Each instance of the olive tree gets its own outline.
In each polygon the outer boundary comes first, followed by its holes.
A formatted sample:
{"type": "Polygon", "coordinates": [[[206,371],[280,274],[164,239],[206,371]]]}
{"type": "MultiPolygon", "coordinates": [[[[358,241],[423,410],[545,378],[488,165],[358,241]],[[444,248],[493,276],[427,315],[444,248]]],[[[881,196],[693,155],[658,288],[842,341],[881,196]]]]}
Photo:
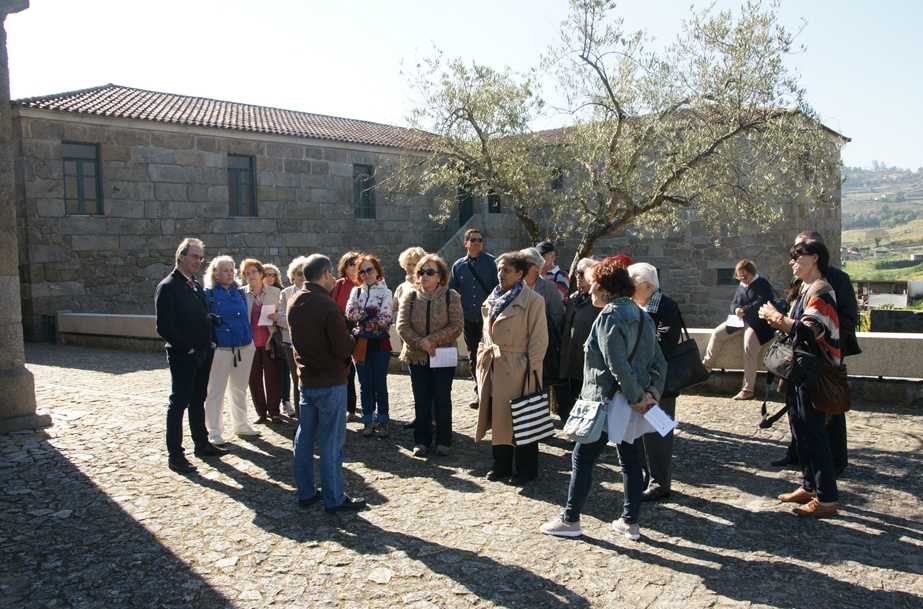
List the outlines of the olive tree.
{"type": "Polygon", "coordinates": [[[534,92],[533,78],[457,61],[442,64],[441,56],[417,66],[410,81],[419,99],[412,118],[414,126],[428,134],[415,147],[429,151],[405,166],[419,188],[443,187],[445,211],[453,205],[454,186],[464,185],[477,194],[496,193],[521,222],[533,240],[573,238],[579,241],[574,262],[591,254],[598,239],[631,228],[641,233],[667,233],[694,219],[718,238],[750,225],[768,226],[780,220],[784,203],[806,197],[817,205],[833,204],[837,190],[838,146],[846,141],[824,127],[785,59],[795,51],[792,34],[777,21],[778,3],[747,2],[736,17],[729,11],[691,12],[675,42],[656,50],[643,32],[626,32],[615,3],[604,0],[570,0],[571,11],[537,73],[552,74],[564,103],[568,126],[548,132],[533,132],[534,121],[546,107],[534,92]],[[548,185],[559,175],[565,188],[553,189],[548,185]]]}

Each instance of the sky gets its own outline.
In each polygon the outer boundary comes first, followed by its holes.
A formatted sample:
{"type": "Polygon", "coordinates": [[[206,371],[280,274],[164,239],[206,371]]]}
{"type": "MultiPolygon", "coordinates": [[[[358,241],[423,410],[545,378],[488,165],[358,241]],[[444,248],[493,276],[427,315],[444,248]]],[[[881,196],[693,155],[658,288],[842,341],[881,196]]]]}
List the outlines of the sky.
{"type": "MultiPolygon", "coordinates": [[[[555,38],[568,10],[567,0],[351,0],[347,2],[320,0],[31,0],[31,8],[6,18],[12,98],[16,99],[88,88],[109,83],[169,93],[212,98],[399,125],[405,124],[412,102],[401,67],[433,54],[434,45],[448,57],[524,72],[536,66],[555,38]]],[[[915,35],[923,21],[923,2],[916,0],[882,0],[872,3],[849,0],[781,0],[780,21],[794,32],[804,19],[808,24],[795,41],[808,49],[789,58],[789,65],[799,73],[809,101],[827,126],[853,139],[841,152],[845,166],[869,167],[873,160],[910,170],[923,167],[923,116],[918,110],[923,93],[923,77],[915,35]]],[[[693,0],[622,0],[615,11],[630,31],[643,29],[664,45],[676,36],[693,0]]],[[[738,12],[741,1],[717,0],[717,8],[738,12]]],[[[707,3],[695,1],[698,10],[707,3]]]]}

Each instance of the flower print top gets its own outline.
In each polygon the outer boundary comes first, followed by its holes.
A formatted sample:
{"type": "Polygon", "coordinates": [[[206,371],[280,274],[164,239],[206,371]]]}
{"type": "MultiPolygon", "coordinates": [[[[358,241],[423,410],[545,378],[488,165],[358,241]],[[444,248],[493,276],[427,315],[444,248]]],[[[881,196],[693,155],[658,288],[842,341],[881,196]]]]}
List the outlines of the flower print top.
{"type": "Polygon", "coordinates": [[[364,284],[353,289],[346,307],[346,318],[357,325],[352,331],[355,336],[381,340],[389,338],[389,329],[393,321],[393,312],[392,308],[393,296],[391,290],[387,288],[386,281],[382,279],[369,286],[364,284]]]}

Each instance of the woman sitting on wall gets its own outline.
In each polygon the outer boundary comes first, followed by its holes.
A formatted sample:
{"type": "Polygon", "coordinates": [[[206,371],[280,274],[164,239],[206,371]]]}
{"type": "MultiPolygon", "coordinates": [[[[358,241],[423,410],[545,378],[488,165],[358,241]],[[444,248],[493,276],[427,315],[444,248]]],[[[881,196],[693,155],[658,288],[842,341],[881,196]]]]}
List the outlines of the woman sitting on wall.
{"type": "Polygon", "coordinates": [[[767,302],[772,302],[773,290],[768,280],[759,276],[755,264],[748,260],[741,260],[736,266],[735,277],[740,283],[731,305],[731,311],[740,321],[742,327],[729,326],[724,323],[715,328],[708,344],[703,363],[709,371],[714,367],[724,342],[734,333],[743,329],[744,361],[744,376],[742,390],[732,399],[739,400],[748,400],[754,397],[760,347],[774,337],[774,331],[758,314],[760,307],[767,302]]]}

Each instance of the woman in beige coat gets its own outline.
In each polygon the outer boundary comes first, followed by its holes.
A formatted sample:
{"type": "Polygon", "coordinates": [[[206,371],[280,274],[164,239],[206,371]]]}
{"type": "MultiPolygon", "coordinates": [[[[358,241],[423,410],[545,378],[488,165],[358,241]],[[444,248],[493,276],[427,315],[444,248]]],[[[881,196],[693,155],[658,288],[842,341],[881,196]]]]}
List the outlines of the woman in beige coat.
{"type": "Polygon", "coordinates": [[[259,325],[263,306],[272,305],[277,312],[281,295],[281,289],[263,284],[264,266],[256,259],[246,259],[241,262],[240,269],[242,276],[246,282],[244,289],[248,308],[248,315],[253,333],[256,350],[252,365],[249,383],[250,393],[259,418],[256,423],[266,423],[268,419],[275,423],[283,423],[280,412],[283,370],[281,362],[272,358],[270,341],[273,334],[280,329],[274,324],[278,319],[278,313],[274,312],[268,315],[271,325],[259,325]]]}
{"type": "Polygon", "coordinates": [[[527,375],[525,395],[539,390],[535,379],[542,379],[542,365],[548,341],[544,299],[524,284],[523,278],[533,263],[519,251],[500,255],[496,260],[499,283],[482,306],[484,329],[477,359],[477,377],[479,390],[479,414],[475,440],[480,441],[488,430],[492,430],[494,464],[486,477],[492,481],[510,478],[513,484],[522,485],[538,475],[538,442],[514,448],[510,401],[522,396],[523,378],[527,375]],[[513,476],[514,458],[517,472],[513,476]]]}

